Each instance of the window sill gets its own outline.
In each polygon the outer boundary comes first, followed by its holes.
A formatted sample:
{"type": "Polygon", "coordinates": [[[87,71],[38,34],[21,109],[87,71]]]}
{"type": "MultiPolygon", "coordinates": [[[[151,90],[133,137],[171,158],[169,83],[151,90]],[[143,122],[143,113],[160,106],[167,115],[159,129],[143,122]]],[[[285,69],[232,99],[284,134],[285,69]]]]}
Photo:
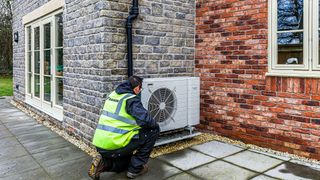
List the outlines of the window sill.
{"type": "Polygon", "coordinates": [[[52,117],[61,122],[63,121],[63,108],[58,106],[50,107],[48,104],[46,107],[45,103],[43,103],[41,104],[40,100],[35,99],[34,97],[32,100],[30,95],[26,95],[25,103],[35,108],[43,113],[44,113],[52,117]]]}
{"type": "Polygon", "coordinates": [[[289,77],[293,77],[310,78],[320,78],[320,71],[280,71],[282,72],[278,71],[271,71],[266,73],[266,76],[274,76],[289,77]]]}

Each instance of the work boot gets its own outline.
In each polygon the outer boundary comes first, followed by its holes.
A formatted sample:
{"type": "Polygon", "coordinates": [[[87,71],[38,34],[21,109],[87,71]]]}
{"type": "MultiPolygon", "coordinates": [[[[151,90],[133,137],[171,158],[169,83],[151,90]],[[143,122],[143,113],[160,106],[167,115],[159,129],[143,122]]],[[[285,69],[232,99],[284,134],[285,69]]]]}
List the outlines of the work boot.
{"type": "Polygon", "coordinates": [[[127,173],[127,177],[131,179],[133,179],[137,177],[146,173],[147,171],[148,173],[148,166],[147,165],[143,165],[143,169],[139,172],[137,173],[133,173],[128,171],[127,173]]]}
{"type": "Polygon", "coordinates": [[[88,175],[94,180],[99,180],[100,176],[100,173],[102,173],[104,169],[104,164],[102,158],[102,157],[100,154],[98,155],[97,156],[93,158],[90,168],[88,171],[88,175]]]}

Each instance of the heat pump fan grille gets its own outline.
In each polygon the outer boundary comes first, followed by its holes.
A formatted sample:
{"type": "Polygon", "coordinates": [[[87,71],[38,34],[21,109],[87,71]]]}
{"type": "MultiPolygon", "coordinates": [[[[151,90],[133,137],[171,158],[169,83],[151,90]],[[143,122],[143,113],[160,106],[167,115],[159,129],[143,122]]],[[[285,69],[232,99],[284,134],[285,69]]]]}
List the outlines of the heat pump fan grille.
{"type": "Polygon", "coordinates": [[[160,88],[153,92],[148,102],[148,109],[152,117],[158,122],[163,122],[169,119],[172,115],[176,107],[176,99],[173,91],[167,88],[160,88]]]}

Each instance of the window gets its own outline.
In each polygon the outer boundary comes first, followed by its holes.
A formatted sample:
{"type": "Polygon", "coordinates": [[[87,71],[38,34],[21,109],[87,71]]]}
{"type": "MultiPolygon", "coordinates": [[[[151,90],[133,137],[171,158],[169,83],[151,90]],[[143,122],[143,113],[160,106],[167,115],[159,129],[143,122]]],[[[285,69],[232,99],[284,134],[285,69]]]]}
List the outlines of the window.
{"type": "Polygon", "coordinates": [[[50,14],[38,20],[25,25],[26,39],[26,57],[26,102],[57,119],[62,120],[63,114],[63,107],[62,109],[63,101],[63,19],[61,10],[50,14]]]}
{"type": "Polygon", "coordinates": [[[319,0],[312,1],[302,0],[269,0],[269,71],[268,75],[298,76],[307,77],[320,77],[319,39],[319,9],[319,0]]]}

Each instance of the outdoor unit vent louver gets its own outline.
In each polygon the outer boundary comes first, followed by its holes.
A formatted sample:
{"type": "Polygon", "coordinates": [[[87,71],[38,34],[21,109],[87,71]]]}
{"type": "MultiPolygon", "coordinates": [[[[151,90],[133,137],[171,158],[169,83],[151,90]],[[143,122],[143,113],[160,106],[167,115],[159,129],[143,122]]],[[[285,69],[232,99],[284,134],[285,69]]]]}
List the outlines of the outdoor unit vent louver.
{"type": "Polygon", "coordinates": [[[157,122],[161,123],[167,121],[171,119],[173,114],[176,109],[176,98],[174,92],[167,88],[161,88],[152,93],[150,98],[148,102],[148,109],[151,115],[157,122]]]}
{"type": "Polygon", "coordinates": [[[199,106],[200,102],[199,98],[200,96],[200,82],[198,77],[171,77],[169,78],[148,78],[143,80],[142,102],[144,106],[150,113],[153,118],[157,121],[160,126],[161,132],[163,132],[186,128],[191,129],[195,125],[199,124],[199,120],[200,108],[199,106]]]}

